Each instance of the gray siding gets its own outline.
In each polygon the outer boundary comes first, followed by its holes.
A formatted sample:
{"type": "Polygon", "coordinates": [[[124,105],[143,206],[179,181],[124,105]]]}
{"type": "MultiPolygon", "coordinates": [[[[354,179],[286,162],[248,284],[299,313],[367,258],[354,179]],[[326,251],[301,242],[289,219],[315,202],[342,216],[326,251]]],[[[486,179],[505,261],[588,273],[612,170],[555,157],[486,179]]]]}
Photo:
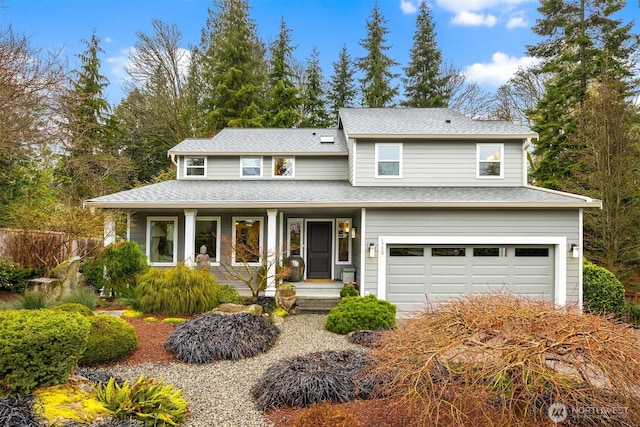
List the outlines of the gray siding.
{"type": "MultiPolygon", "coordinates": [[[[348,177],[348,156],[295,156],[295,180],[346,180],[348,177]]],[[[245,179],[240,176],[240,156],[207,156],[207,179],[216,180],[230,180],[245,179]]],[[[260,179],[272,179],[272,156],[263,156],[263,177],[260,179]]],[[[181,155],[178,160],[179,179],[191,179],[184,176],[184,159],[181,155]]],[[[287,179],[285,178],[274,178],[277,179],[287,179]]]]}
{"type": "MultiPolygon", "coordinates": [[[[364,247],[377,242],[378,236],[488,236],[561,236],[567,238],[568,243],[577,243],[579,238],[579,210],[556,210],[552,211],[530,210],[394,210],[366,209],[366,232],[364,247]]],[[[579,259],[572,258],[570,253],[567,254],[567,303],[577,303],[579,299],[579,259]]],[[[377,274],[378,258],[365,257],[365,290],[373,294],[377,294],[378,279],[377,274]]]]}
{"type": "Polygon", "coordinates": [[[476,177],[476,141],[421,141],[392,141],[358,141],[356,145],[356,185],[363,186],[501,186],[509,187],[521,186],[523,182],[523,164],[522,141],[505,142],[501,141],[489,141],[493,142],[504,142],[504,177],[500,179],[480,179],[476,177]],[[403,143],[402,178],[375,178],[375,142],[394,143],[403,143]]]}

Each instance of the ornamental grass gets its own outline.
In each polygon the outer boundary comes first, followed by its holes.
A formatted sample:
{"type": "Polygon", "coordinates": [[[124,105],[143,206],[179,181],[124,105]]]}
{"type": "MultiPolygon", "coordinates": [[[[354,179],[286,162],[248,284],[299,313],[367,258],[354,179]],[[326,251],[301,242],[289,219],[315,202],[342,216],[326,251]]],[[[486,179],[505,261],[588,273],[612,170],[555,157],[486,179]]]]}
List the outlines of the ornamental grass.
{"type": "Polygon", "coordinates": [[[551,303],[498,294],[463,297],[440,304],[416,317],[403,322],[401,328],[385,334],[380,348],[374,350],[374,361],[366,374],[386,379],[378,382],[378,394],[400,398],[412,413],[419,413],[422,425],[462,425],[524,426],[550,424],[550,416],[563,417],[572,425],[591,426],[640,426],[640,348],[637,334],[629,327],[600,316],[580,313],[576,308],[557,308],[551,303]]]}

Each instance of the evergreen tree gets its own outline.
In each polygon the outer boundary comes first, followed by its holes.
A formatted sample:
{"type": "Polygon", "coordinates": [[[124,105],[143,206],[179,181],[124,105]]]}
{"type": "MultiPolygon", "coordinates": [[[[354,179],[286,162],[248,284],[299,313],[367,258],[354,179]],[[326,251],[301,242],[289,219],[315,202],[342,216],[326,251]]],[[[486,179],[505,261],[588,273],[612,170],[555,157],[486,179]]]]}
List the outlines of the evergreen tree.
{"type": "Polygon", "coordinates": [[[529,55],[544,60],[537,71],[549,75],[545,94],[530,115],[534,123],[533,129],[541,135],[534,150],[537,166],[533,173],[536,184],[555,189],[564,189],[571,185],[575,171],[579,168],[578,155],[583,146],[580,142],[570,136],[577,132],[588,85],[599,77],[601,71],[605,66],[610,70],[609,75],[620,81],[626,81],[625,86],[629,87],[629,77],[632,72],[631,54],[637,47],[637,37],[630,35],[631,24],[621,25],[621,21],[611,17],[625,5],[623,0],[575,0],[564,2],[544,0],[538,9],[542,16],[533,28],[536,34],[547,38],[537,45],[527,47],[529,55]]]}
{"type": "Polygon", "coordinates": [[[270,127],[291,128],[299,125],[303,118],[299,111],[301,104],[300,92],[294,83],[294,75],[292,65],[293,58],[292,55],[295,47],[291,45],[291,30],[287,28],[284,19],[281,19],[279,37],[271,45],[271,54],[269,80],[270,92],[268,96],[268,108],[266,113],[265,122],[266,126],[270,127]]]}
{"type": "Polygon", "coordinates": [[[191,106],[194,125],[199,135],[211,136],[226,126],[237,127],[258,127],[262,125],[262,116],[266,74],[265,49],[257,34],[256,25],[249,15],[248,0],[214,0],[214,9],[208,9],[209,16],[202,37],[200,48],[194,51],[189,90],[191,101],[198,103],[191,106]]]}
{"type": "Polygon", "coordinates": [[[332,120],[337,124],[339,109],[345,107],[354,107],[357,93],[354,78],[355,71],[353,63],[344,44],[339,55],[338,61],[333,63],[334,73],[329,84],[328,100],[332,120]]]}
{"type": "Polygon", "coordinates": [[[67,133],[65,144],[66,154],[59,163],[58,174],[64,181],[64,187],[72,201],[79,202],[85,199],[120,190],[125,187],[130,171],[129,162],[121,156],[114,143],[113,129],[110,125],[110,106],[104,95],[104,90],[109,82],[100,72],[100,60],[98,56],[102,51],[99,39],[94,32],[89,41],[84,40],[87,50],[77,56],[81,62],[80,68],[74,71],[75,78],[71,80],[69,89],[63,100],[64,127],[67,133]]]}
{"type": "Polygon", "coordinates": [[[384,25],[387,21],[381,13],[376,2],[371,14],[371,19],[366,21],[367,37],[360,41],[360,45],[367,51],[367,55],[357,59],[356,64],[363,74],[363,78],[359,79],[364,107],[389,107],[394,105],[394,99],[398,94],[398,86],[392,86],[392,80],[400,75],[391,72],[391,68],[399,64],[384,53],[391,48],[385,44],[388,30],[384,25]]]}
{"type": "Polygon", "coordinates": [[[440,68],[442,63],[441,52],[437,45],[436,39],[435,26],[429,5],[425,2],[421,2],[419,13],[416,19],[416,31],[413,37],[413,45],[410,51],[410,60],[408,67],[404,68],[406,78],[402,79],[405,89],[405,101],[401,104],[411,107],[447,107],[448,97],[444,87],[444,83],[440,68]]]}
{"type": "Polygon", "coordinates": [[[332,122],[326,109],[326,105],[324,83],[321,69],[318,58],[319,54],[315,47],[308,61],[305,73],[305,84],[302,102],[302,107],[304,118],[300,127],[324,128],[330,126],[332,122]]]}

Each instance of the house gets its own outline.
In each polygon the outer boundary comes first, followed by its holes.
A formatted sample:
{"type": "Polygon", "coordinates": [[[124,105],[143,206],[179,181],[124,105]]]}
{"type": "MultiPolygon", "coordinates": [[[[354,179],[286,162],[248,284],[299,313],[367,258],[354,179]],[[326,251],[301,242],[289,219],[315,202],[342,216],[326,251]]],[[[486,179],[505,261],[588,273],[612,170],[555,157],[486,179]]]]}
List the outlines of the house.
{"type": "MultiPolygon", "coordinates": [[[[125,210],[128,214],[128,238],[144,246],[150,265],[171,266],[182,260],[192,264],[201,245],[206,245],[214,275],[223,261],[222,235],[259,245],[272,260],[281,248],[289,255],[300,255],[306,263],[304,281],[355,281],[362,295],[373,294],[397,304],[400,310],[414,310],[439,299],[473,292],[504,291],[551,300],[561,305],[582,302],[582,221],[584,208],[601,208],[600,200],[528,186],[526,154],[535,133],[504,121],[474,120],[444,108],[416,109],[341,108],[337,129],[224,129],[211,139],[187,139],[168,151],[177,168],[177,179],[87,200],[86,207],[125,210]]],[[[267,296],[275,292],[274,266],[270,266],[267,296]]],[[[110,218],[105,225],[106,235],[112,238],[113,222],[110,218]]]]}

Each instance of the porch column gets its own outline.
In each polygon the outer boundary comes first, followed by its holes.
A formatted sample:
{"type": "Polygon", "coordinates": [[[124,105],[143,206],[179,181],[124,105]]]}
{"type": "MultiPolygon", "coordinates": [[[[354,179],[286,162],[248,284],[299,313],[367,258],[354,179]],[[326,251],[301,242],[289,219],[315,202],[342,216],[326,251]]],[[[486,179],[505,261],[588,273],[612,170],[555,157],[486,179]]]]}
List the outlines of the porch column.
{"type": "Polygon", "coordinates": [[[104,232],[103,243],[105,247],[115,242],[116,238],[116,223],[115,216],[110,212],[105,213],[104,219],[103,234],[104,232]]]}
{"type": "Polygon", "coordinates": [[[270,297],[275,297],[276,285],[277,243],[277,236],[276,232],[277,228],[277,209],[267,209],[267,217],[267,262],[268,269],[267,274],[267,286],[265,292],[265,296],[270,297]]]}
{"type": "Polygon", "coordinates": [[[195,266],[195,233],[196,219],[197,209],[185,209],[184,212],[185,217],[184,240],[184,259],[185,265],[191,267],[195,266]]]}

